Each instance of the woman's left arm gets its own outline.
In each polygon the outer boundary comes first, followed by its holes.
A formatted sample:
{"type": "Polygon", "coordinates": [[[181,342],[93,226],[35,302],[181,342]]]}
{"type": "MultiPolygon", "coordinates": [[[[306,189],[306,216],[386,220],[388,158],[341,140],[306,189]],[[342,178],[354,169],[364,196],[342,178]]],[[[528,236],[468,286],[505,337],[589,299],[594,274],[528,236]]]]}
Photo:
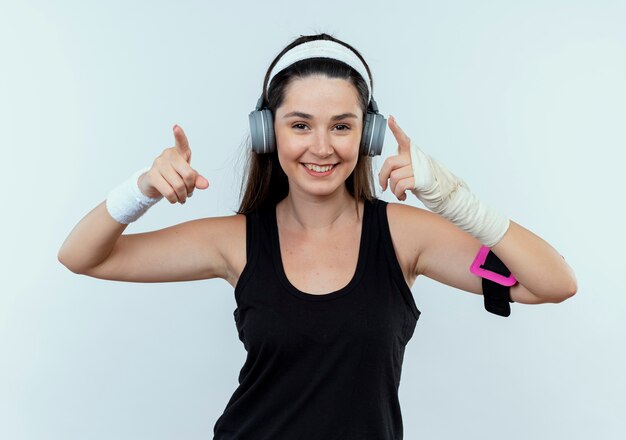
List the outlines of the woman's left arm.
{"type": "MultiPolygon", "coordinates": [[[[527,303],[560,302],[574,295],[577,290],[577,283],[573,270],[553,247],[537,235],[503,216],[480,201],[470,190],[463,180],[454,175],[441,164],[412,144],[410,139],[397,124],[394,117],[390,116],[389,126],[398,143],[398,155],[389,157],[385,162],[379,175],[379,181],[384,191],[388,186],[400,201],[406,200],[406,191],[410,190],[432,211],[452,222],[457,227],[469,233],[483,245],[488,246],[517,279],[518,284],[510,289],[513,302],[518,297],[527,303]]],[[[441,222],[430,223],[439,224],[442,231],[430,246],[428,252],[433,255],[431,271],[445,282],[453,278],[451,273],[444,273],[444,263],[438,256],[444,253],[447,246],[454,246],[460,253],[459,258],[465,260],[472,245],[470,240],[464,239],[462,235],[456,234],[441,222]],[[451,236],[456,237],[452,243],[446,243],[451,236]]],[[[465,279],[459,283],[468,291],[476,290],[467,277],[448,267],[446,271],[453,272],[457,279],[465,279]]]]}

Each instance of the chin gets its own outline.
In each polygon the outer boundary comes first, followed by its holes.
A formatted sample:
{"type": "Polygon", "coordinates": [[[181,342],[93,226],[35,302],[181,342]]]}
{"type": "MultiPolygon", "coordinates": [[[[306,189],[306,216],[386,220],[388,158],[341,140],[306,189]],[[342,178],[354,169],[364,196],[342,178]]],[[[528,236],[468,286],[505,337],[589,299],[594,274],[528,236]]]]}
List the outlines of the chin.
{"type": "Polygon", "coordinates": [[[299,186],[300,191],[305,194],[316,197],[329,197],[334,195],[338,193],[342,193],[346,189],[344,181],[340,186],[322,185],[307,185],[299,186]]]}

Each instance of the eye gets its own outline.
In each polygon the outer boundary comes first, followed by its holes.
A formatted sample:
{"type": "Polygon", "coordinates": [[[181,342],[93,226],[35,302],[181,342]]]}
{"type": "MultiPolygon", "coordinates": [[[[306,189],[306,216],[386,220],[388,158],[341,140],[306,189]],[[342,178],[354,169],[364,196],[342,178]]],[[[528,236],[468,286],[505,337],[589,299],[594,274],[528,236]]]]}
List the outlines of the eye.
{"type": "Polygon", "coordinates": [[[338,124],[339,125],[335,126],[335,128],[342,127],[346,127],[342,129],[339,129],[339,131],[345,131],[350,130],[350,126],[349,126],[345,124],[338,124]]]}
{"type": "Polygon", "coordinates": [[[301,123],[297,123],[292,126],[292,128],[301,129],[303,128],[301,127],[307,127],[306,124],[301,123]]]}

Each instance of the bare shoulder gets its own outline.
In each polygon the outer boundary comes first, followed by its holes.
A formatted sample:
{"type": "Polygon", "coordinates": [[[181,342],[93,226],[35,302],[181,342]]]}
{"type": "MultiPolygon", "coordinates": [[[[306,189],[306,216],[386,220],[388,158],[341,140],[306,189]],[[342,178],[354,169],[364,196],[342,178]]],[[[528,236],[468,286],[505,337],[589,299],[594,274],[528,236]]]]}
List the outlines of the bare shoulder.
{"type": "Polygon", "coordinates": [[[428,231],[430,230],[429,223],[433,221],[434,214],[426,210],[405,204],[389,202],[387,206],[387,215],[390,233],[397,259],[401,267],[408,285],[411,286],[419,273],[417,270],[419,257],[423,248],[428,231]]]}
{"type": "Polygon", "coordinates": [[[397,235],[399,239],[407,240],[416,244],[423,243],[425,238],[432,236],[433,229],[436,229],[449,222],[442,217],[428,210],[406,204],[389,202],[387,208],[387,213],[390,229],[393,234],[397,235]]]}
{"type": "Polygon", "coordinates": [[[239,248],[243,247],[244,255],[245,253],[246,225],[246,216],[239,213],[227,216],[201,218],[170,227],[171,228],[180,228],[179,232],[187,236],[187,240],[197,240],[206,244],[211,243],[211,246],[216,248],[222,256],[231,258],[239,248]]]}
{"type": "Polygon", "coordinates": [[[206,231],[206,235],[211,237],[212,242],[216,244],[221,254],[225,264],[224,271],[220,277],[226,280],[234,287],[246,263],[246,216],[242,214],[236,214],[227,216],[201,219],[200,228],[206,231]]]}
{"type": "Polygon", "coordinates": [[[181,241],[187,244],[189,249],[198,249],[206,261],[210,263],[210,261],[221,262],[217,267],[213,264],[206,264],[205,267],[213,267],[212,273],[207,274],[206,278],[218,277],[224,279],[234,286],[246,262],[246,217],[242,213],[225,216],[203,218],[183,223],[171,228],[180,228],[181,241]]]}
{"type": "Polygon", "coordinates": [[[245,240],[246,220],[245,214],[233,214],[233,215],[214,217],[209,217],[198,219],[198,227],[213,230],[219,233],[232,233],[238,235],[242,235],[245,240]]]}

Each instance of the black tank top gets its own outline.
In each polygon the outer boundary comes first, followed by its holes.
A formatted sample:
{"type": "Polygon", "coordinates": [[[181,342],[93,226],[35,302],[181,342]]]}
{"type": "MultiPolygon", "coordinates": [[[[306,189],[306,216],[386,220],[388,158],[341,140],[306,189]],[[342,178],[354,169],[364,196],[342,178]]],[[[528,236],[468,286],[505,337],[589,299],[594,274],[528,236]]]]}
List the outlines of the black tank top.
{"type": "Polygon", "coordinates": [[[248,353],[238,379],[239,384],[214,426],[214,440],[399,440],[403,438],[403,425],[398,393],[405,346],[412,336],[420,313],[405,281],[393,248],[387,220],[386,202],[375,199],[371,202],[365,201],[357,266],[353,277],[345,287],[327,294],[315,295],[300,291],[291,284],[285,274],[281,258],[275,206],[246,215],[247,263],[235,288],[236,308],[233,313],[239,337],[248,353]]]}

